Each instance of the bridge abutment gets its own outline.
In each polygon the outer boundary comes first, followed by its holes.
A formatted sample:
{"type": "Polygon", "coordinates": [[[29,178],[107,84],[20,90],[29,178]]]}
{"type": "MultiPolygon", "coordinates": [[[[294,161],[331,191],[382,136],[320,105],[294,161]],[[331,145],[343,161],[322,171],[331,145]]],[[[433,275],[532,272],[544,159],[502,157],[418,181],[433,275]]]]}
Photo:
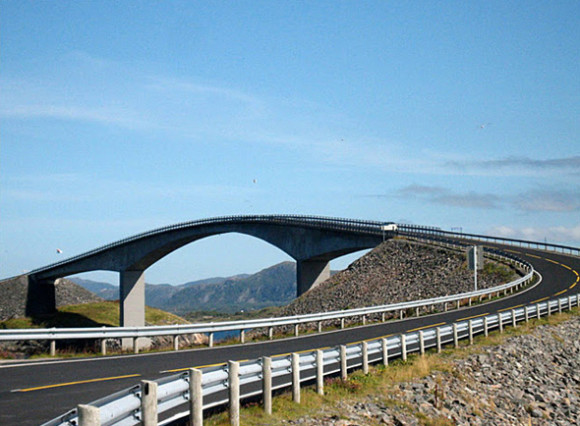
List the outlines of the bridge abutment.
{"type": "Polygon", "coordinates": [[[28,284],[27,289],[27,295],[25,311],[27,317],[34,317],[51,314],[56,312],[56,304],[55,283],[55,279],[36,279],[32,277],[27,277],[28,284]]]}
{"type": "Polygon", "coordinates": [[[316,286],[330,277],[330,262],[325,260],[302,260],[297,262],[297,296],[301,295],[310,289],[316,286]]]}

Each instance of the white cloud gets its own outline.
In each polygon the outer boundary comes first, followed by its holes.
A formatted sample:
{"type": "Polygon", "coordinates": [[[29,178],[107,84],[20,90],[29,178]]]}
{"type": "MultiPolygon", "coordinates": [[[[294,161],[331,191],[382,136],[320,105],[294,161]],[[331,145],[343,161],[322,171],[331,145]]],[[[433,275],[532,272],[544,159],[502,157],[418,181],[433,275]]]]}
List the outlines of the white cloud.
{"type": "Polygon", "coordinates": [[[493,227],[488,231],[488,235],[510,238],[537,241],[541,242],[546,241],[550,243],[559,243],[578,244],[580,241],[580,224],[569,227],[562,226],[550,227],[526,227],[518,228],[502,225],[493,227]]]}
{"type": "Polygon", "coordinates": [[[501,198],[494,194],[478,193],[473,191],[469,192],[458,192],[445,188],[437,186],[421,185],[414,184],[401,188],[398,192],[400,196],[407,198],[419,197],[428,202],[447,206],[464,208],[487,209],[494,209],[501,207],[501,198]]]}
{"type": "Polygon", "coordinates": [[[428,202],[438,204],[457,207],[489,209],[511,206],[518,210],[526,212],[569,212],[580,210],[580,193],[578,189],[572,188],[565,190],[534,189],[521,193],[516,194],[500,195],[474,191],[466,192],[459,192],[438,186],[420,185],[414,184],[398,189],[399,196],[408,198],[419,197],[428,202]]]}
{"type": "Polygon", "coordinates": [[[568,157],[541,159],[536,159],[524,156],[512,156],[496,159],[480,159],[476,160],[468,159],[457,159],[450,161],[446,161],[445,166],[451,170],[459,171],[465,174],[482,175],[519,175],[532,176],[539,175],[560,174],[564,173],[577,175],[580,174],[580,156],[573,155],[568,157]]]}
{"type": "Polygon", "coordinates": [[[549,190],[542,189],[538,190],[532,190],[515,197],[514,204],[519,210],[531,212],[537,211],[560,212],[568,212],[575,211],[580,209],[580,191],[568,190],[549,190]]]}

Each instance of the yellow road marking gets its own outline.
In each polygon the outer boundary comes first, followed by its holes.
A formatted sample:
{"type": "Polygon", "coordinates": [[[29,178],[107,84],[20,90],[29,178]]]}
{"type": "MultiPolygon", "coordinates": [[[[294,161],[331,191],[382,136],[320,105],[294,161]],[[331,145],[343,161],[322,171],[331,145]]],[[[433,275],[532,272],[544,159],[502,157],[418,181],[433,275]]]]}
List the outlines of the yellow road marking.
{"type": "Polygon", "coordinates": [[[558,296],[568,291],[568,289],[565,289],[559,292],[554,294],[554,296],[558,296]]]}
{"type": "Polygon", "coordinates": [[[562,264],[556,261],[546,258],[544,259],[552,263],[563,266],[562,264]]]}
{"type": "MultiPolygon", "coordinates": [[[[502,312],[518,308],[523,306],[523,304],[519,304],[521,305],[518,305],[506,308],[499,310],[498,311],[498,312],[502,312]]],[[[533,301],[532,303],[534,303],[533,301]]]]}
{"type": "Polygon", "coordinates": [[[485,313],[481,314],[472,316],[459,319],[456,321],[462,321],[475,318],[487,315],[490,313],[485,313]]]}
{"type": "Polygon", "coordinates": [[[527,256],[539,259],[542,259],[542,257],[527,253],[524,254],[527,255],[527,256]]]}
{"type": "Polygon", "coordinates": [[[12,392],[28,392],[48,389],[75,385],[82,384],[98,382],[114,380],[136,377],[142,376],[139,374],[134,374],[130,375],[102,378],[92,379],[81,381],[72,382],[57,384],[42,386],[31,388],[23,389],[19,389],[12,392]]]}
{"type": "Polygon", "coordinates": [[[532,303],[536,303],[549,299],[549,297],[543,297],[545,298],[538,299],[534,301],[530,302],[532,303]]]}
{"type": "Polygon", "coordinates": [[[422,327],[414,328],[416,329],[409,330],[406,332],[412,332],[420,330],[427,328],[435,327],[446,324],[447,323],[444,322],[440,323],[431,325],[427,325],[422,327]]]}

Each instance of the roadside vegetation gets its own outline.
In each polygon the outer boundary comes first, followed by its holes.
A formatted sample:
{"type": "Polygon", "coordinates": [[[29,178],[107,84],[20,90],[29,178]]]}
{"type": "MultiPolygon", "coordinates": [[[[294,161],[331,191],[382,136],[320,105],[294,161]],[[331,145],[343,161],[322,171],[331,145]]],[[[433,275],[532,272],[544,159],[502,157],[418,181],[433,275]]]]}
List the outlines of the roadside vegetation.
{"type": "MultiPolygon", "coordinates": [[[[92,327],[100,327],[104,326],[115,327],[119,325],[120,317],[118,301],[104,301],[101,302],[67,306],[61,307],[53,314],[33,318],[29,317],[11,319],[0,322],[0,329],[43,328],[92,327]]],[[[187,322],[186,320],[173,314],[154,308],[146,307],[146,324],[153,325],[182,324],[187,322]]]]}
{"type": "MultiPolygon", "coordinates": [[[[241,424],[249,426],[290,424],[303,424],[305,418],[333,420],[333,424],[341,420],[349,420],[347,407],[352,406],[363,400],[367,402],[371,400],[382,406],[395,406],[399,410],[417,418],[420,424],[425,426],[454,425],[453,421],[445,417],[430,418],[421,413],[416,406],[403,402],[397,397],[401,384],[423,378],[436,372],[456,375],[461,373],[453,369],[453,360],[466,358],[471,355],[482,353],[486,347],[500,345],[511,337],[529,334],[538,326],[547,325],[557,325],[580,315],[580,309],[576,308],[572,311],[532,320],[527,324],[520,324],[517,328],[506,327],[503,333],[494,330],[488,337],[482,335],[475,338],[473,346],[462,340],[459,349],[445,349],[439,354],[432,350],[428,351],[424,356],[410,355],[406,362],[399,359],[392,362],[386,367],[381,365],[371,366],[369,374],[365,375],[359,370],[351,373],[346,381],[336,378],[329,378],[325,380],[324,396],[318,395],[314,387],[303,388],[301,392],[301,404],[293,403],[290,391],[273,398],[273,412],[271,416],[264,413],[260,403],[253,402],[243,405],[240,415],[241,424]]],[[[229,425],[228,412],[220,412],[207,418],[204,424],[211,426],[222,426],[229,425]]],[[[434,392],[435,401],[445,397],[444,386],[440,386],[440,390],[434,392]]],[[[376,424],[370,418],[368,424],[376,424]]],[[[321,422],[312,424],[327,424],[321,422]]]]}

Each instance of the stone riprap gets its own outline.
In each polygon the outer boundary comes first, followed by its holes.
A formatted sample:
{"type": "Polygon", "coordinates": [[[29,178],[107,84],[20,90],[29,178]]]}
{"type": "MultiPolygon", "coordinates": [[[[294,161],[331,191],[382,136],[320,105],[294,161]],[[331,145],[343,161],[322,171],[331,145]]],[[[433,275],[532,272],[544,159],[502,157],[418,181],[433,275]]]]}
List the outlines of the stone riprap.
{"type": "MultiPolygon", "coordinates": [[[[22,317],[26,316],[26,303],[28,291],[28,283],[24,277],[17,277],[0,283],[0,321],[4,321],[9,319],[22,317]]],[[[67,279],[60,279],[56,281],[55,289],[56,307],[104,301],[101,297],[95,295],[82,287],[67,279]]]]}
{"type": "MultiPolygon", "coordinates": [[[[430,298],[472,291],[474,284],[473,272],[467,268],[465,254],[438,247],[402,240],[390,240],[383,243],[353,263],[345,270],[338,273],[303,295],[284,308],[281,315],[285,316],[365,307],[430,298]]],[[[505,276],[493,273],[486,273],[482,271],[479,275],[478,288],[487,288],[505,283],[505,276]]]]}
{"type": "Polygon", "coordinates": [[[421,379],[394,385],[376,393],[351,400],[339,401],[336,406],[323,408],[320,416],[286,421],[285,424],[322,425],[375,425],[379,424],[398,425],[448,424],[456,425],[580,425],[580,317],[576,317],[556,326],[545,325],[537,327],[532,333],[509,338],[499,346],[483,346],[480,352],[453,361],[449,372],[435,372],[421,379]]]}

